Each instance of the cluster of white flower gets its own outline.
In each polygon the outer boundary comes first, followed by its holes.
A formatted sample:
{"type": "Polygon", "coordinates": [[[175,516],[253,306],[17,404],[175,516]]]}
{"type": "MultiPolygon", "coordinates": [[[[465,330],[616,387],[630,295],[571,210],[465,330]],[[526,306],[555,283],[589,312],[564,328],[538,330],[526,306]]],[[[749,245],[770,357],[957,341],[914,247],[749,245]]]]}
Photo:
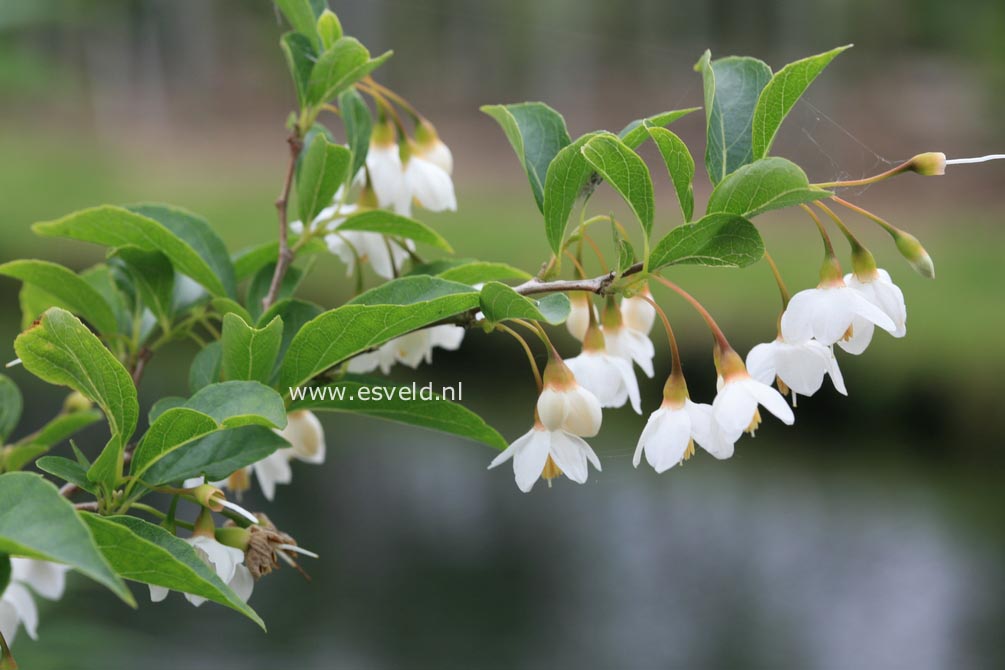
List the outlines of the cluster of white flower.
{"type": "Polygon", "coordinates": [[[25,558],[11,558],[9,582],[0,596],[0,634],[9,644],[13,643],[16,634],[22,624],[31,639],[37,639],[38,609],[32,594],[50,600],[57,600],[62,597],[65,587],[65,575],[70,567],[48,561],[25,558]]]}
{"type": "MultiPolygon", "coordinates": [[[[794,295],[782,316],[777,340],[755,346],[744,361],[723,339],[717,340],[715,361],[718,372],[718,392],[711,405],[692,402],[678,362],[667,381],[661,406],[651,414],[639,438],[633,461],[637,468],[643,456],[659,474],[692,456],[695,443],[717,459],[729,459],[744,431],[753,435],[761,421],[760,406],[788,425],[794,424],[794,414],[782,394],[790,393],[794,407],[798,395],[811,396],[821,388],[824,376],[829,374],[838,392],[848,395],[834,354],[833,345],[857,355],[867,347],[877,326],[900,338],[906,334],[906,310],[903,294],[886,271],[874,268],[824,281],[817,287],[794,295]]],[[[582,354],[563,362],[554,351],[546,367],[533,430],[517,439],[491,462],[490,469],[512,458],[516,481],[521,491],[529,492],[539,477],[549,480],[562,474],[579,483],[587,481],[587,461],[601,470],[599,459],[583,438],[599,433],[603,408],[618,408],[628,403],[641,415],[639,389],[633,365],[652,378],[654,348],[649,336],[657,314],[647,288],[638,295],[623,300],[619,309],[610,297],[599,324],[595,309],[586,294],[576,294],[567,327],[572,335],[583,342],[582,354]]]]}

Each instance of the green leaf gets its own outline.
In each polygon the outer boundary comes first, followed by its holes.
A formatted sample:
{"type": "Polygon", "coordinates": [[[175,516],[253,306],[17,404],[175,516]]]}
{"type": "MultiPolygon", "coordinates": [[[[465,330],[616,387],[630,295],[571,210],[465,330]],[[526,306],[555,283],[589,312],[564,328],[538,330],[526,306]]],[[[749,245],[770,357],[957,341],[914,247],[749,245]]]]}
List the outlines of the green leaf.
{"type": "Polygon", "coordinates": [[[13,432],[19,423],[23,407],[23,397],[17,385],[6,375],[0,374],[0,446],[13,432]]]}
{"type": "Polygon", "coordinates": [[[627,270],[635,263],[636,255],[632,246],[626,239],[618,239],[617,243],[617,247],[619,255],[618,260],[617,271],[618,275],[622,275],[627,270]]]}
{"type": "Polygon", "coordinates": [[[304,325],[291,342],[280,370],[280,389],[299,385],[347,358],[399,336],[477,307],[480,295],[469,286],[432,277],[419,275],[397,279],[358,296],[352,303],[324,313],[304,325]]]}
{"type": "Polygon", "coordinates": [[[330,48],[337,40],[343,36],[343,30],[337,15],[326,7],[327,0],[315,0],[314,4],[323,6],[322,12],[318,17],[316,25],[323,49],[330,48]]]}
{"type": "Polygon", "coordinates": [[[286,426],[287,420],[283,400],[275,390],[256,381],[225,381],[204,387],[198,391],[185,403],[184,407],[202,412],[225,426],[231,426],[253,424],[264,425],[281,429],[286,426]]]}
{"type": "Polygon", "coordinates": [[[352,153],[352,162],[349,175],[354,177],[363,166],[367,157],[373,124],[370,109],[355,88],[350,88],[339,95],[338,101],[347,138],[347,142],[352,153]]]}
{"type": "Polygon", "coordinates": [[[159,417],[167,411],[174,408],[184,407],[188,399],[180,396],[165,396],[155,402],[148,412],[148,423],[152,425],[159,417]]]}
{"type": "Polygon", "coordinates": [[[724,212],[752,218],[764,212],[827,198],[833,194],[828,191],[810,186],[803,170],[790,161],[777,157],[770,157],[745,165],[724,179],[713,191],[708,202],[707,213],[724,212]]]}
{"type": "Polygon", "coordinates": [[[78,487],[82,490],[96,495],[97,491],[95,484],[88,479],[86,467],[76,461],[56,456],[44,456],[36,461],[36,466],[42,471],[55,476],[78,487]]]}
{"type": "Polygon", "coordinates": [[[156,251],[147,251],[130,246],[117,249],[115,253],[123,262],[143,303],[161,322],[170,324],[173,314],[174,279],[175,273],[170,261],[164,254],[156,251]]]}
{"type": "Polygon", "coordinates": [[[297,178],[297,192],[300,217],[305,226],[309,226],[314,219],[324,208],[330,204],[337,189],[346,179],[352,158],[352,152],[344,146],[332,143],[322,134],[318,134],[308,148],[297,178]]]}
{"type": "Polygon", "coordinates": [[[168,257],[177,270],[187,275],[217,295],[228,295],[227,289],[212,267],[184,240],[160,223],[150,218],[119,207],[103,206],[77,212],[55,221],[34,224],[32,228],[38,234],[44,237],[65,237],[112,247],[134,246],[147,251],[160,251],[168,257]]]}
{"type": "Polygon", "coordinates": [[[25,368],[48,383],[67,386],[81,393],[99,405],[107,418],[112,434],[111,439],[89,472],[90,479],[112,485],[121,472],[123,447],[135,430],[139,412],[136,390],[129,374],[123,366],[81,322],[70,313],[58,308],[50,308],[42,317],[37,325],[21,334],[15,341],[15,349],[25,368]]]}
{"type": "Polygon", "coordinates": [[[304,409],[353,413],[436,430],[464,437],[481,442],[501,450],[507,447],[507,441],[480,417],[459,404],[436,396],[432,399],[417,396],[416,386],[389,386],[386,380],[367,380],[363,378],[355,377],[313,389],[306,389],[305,398],[292,403],[291,410],[304,409]]]}
{"type": "Polygon", "coordinates": [[[468,259],[446,259],[414,267],[410,274],[425,274],[434,275],[449,281],[470,285],[491,281],[512,280],[525,281],[531,278],[531,274],[504,263],[480,261],[468,259]]]}
{"type": "Polygon", "coordinates": [[[300,34],[309,39],[312,44],[316,46],[320,44],[316,26],[316,17],[309,0],[275,0],[276,4],[292,28],[300,34]]]}
{"type": "Polygon", "coordinates": [[[618,139],[608,135],[601,135],[591,138],[581,149],[582,154],[590,164],[624,199],[634,212],[641,224],[646,238],[651,235],[654,213],[654,201],[652,180],[648,169],[640,157],[631,149],[618,139]]]}
{"type": "Polygon", "coordinates": [[[655,246],[650,257],[650,269],[655,270],[668,265],[700,265],[720,267],[744,267],[757,261],[763,256],[764,250],[763,242],[755,226],[743,217],[734,214],[716,213],[707,215],[694,224],[681,225],[674,229],[655,246]]]}
{"type": "Polygon", "coordinates": [[[70,502],[58,493],[57,488],[36,474],[18,472],[0,475],[0,553],[52,561],[68,565],[113,591],[118,597],[131,606],[135,606],[135,602],[129,590],[114,573],[94,544],[94,538],[70,502]]]}
{"type": "Polygon", "coordinates": [[[83,317],[99,331],[108,334],[116,332],[118,325],[116,317],[111,308],[101,295],[89,284],[74,272],[58,264],[39,260],[16,260],[0,265],[1,274],[35,285],[55,297],[71,311],[83,317]]]}
{"type": "Polygon", "coordinates": [[[341,37],[334,45],[319,56],[310,77],[307,99],[309,105],[318,105],[334,98],[374,70],[393,54],[389,51],[374,59],[370,59],[370,53],[359,41],[351,37],[341,37]]]}
{"type": "Polygon", "coordinates": [[[648,138],[647,127],[657,127],[661,128],[671,124],[677,120],[701,109],[700,106],[681,110],[668,111],[648,117],[637,119],[625,126],[618,134],[621,140],[628,146],[634,149],[642,145],[648,138]]]}
{"type": "MultiPolygon", "coordinates": [[[[278,241],[272,241],[245,249],[235,254],[233,261],[237,280],[241,281],[253,275],[270,263],[274,265],[278,257],[278,241]]],[[[298,258],[310,254],[329,252],[324,240],[317,238],[313,238],[302,246],[298,254],[298,258]]],[[[291,236],[291,245],[297,238],[291,236]]]]}
{"type": "Polygon", "coordinates": [[[499,123],[522,164],[529,179],[535,200],[539,209],[543,212],[545,196],[545,183],[549,165],[561,149],[571,143],[564,119],[559,113],[544,103],[536,102],[526,102],[517,104],[501,105],[488,105],[481,107],[481,111],[489,115],[499,123]]]}
{"type": "Polygon", "coordinates": [[[85,514],[81,516],[90,528],[97,546],[113,569],[124,579],[150,584],[203,597],[242,613],[264,629],[264,624],[258,615],[234,593],[198,555],[190,544],[176,537],[165,529],[132,516],[101,517],[93,514],[85,514]]]}
{"type": "Polygon", "coordinates": [[[298,32],[288,32],[281,37],[280,45],[287,63],[291,76],[293,80],[299,107],[303,108],[307,106],[307,97],[310,78],[317,56],[314,46],[309,38],[298,32]]]}
{"type": "Polygon", "coordinates": [[[152,423],[135,450],[130,466],[130,475],[141,478],[146,471],[164,456],[180,446],[206,434],[220,429],[219,423],[213,418],[202,412],[185,407],[175,407],[162,412],[152,423]]]}
{"type": "MultiPolygon", "coordinates": [[[[247,290],[246,304],[248,305],[248,312],[252,319],[260,318],[262,310],[262,302],[270,289],[275,270],[275,263],[270,263],[259,270],[252,279],[247,290]]],[[[297,267],[290,266],[282,279],[276,299],[283,299],[290,298],[295,292],[306,274],[297,267]]]]}
{"type": "Polygon", "coordinates": [[[453,252],[452,247],[439,233],[418,221],[381,209],[362,211],[348,216],[337,228],[338,232],[359,231],[373,232],[408,239],[440,249],[449,253],[453,252]]]}
{"type": "Polygon", "coordinates": [[[768,153],[778,130],[786,116],[808,87],[835,57],[852,46],[846,45],[826,52],[790,63],[774,74],[761,92],[754,111],[752,122],[752,155],[754,159],[764,158],[768,153]]]}
{"type": "Polygon", "coordinates": [[[548,295],[538,300],[523,296],[510,287],[498,282],[488,282],[483,288],[480,295],[481,310],[489,323],[496,323],[510,319],[526,319],[545,322],[554,325],[562,324],[568,317],[571,310],[571,304],[566,294],[558,293],[548,295]]]}
{"type": "Polygon", "coordinates": [[[763,62],[753,58],[729,57],[712,61],[710,52],[706,51],[694,68],[703,76],[707,131],[707,139],[705,160],[708,173],[713,185],[717,184],[727,175],[753,160],[751,123],[760,93],[771,77],[771,69],[763,62]]]}
{"type": "MultiPolygon", "coordinates": [[[[210,268],[222,284],[228,297],[236,298],[236,283],[233,266],[225,244],[206,220],[181,208],[158,204],[146,203],[126,206],[129,210],[158,222],[174,234],[196,252],[210,268]]],[[[187,274],[211,291],[213,289],[179,266],[179,271],[187,274]]]]}
{"type": "Polygon", "coordinates": [[[693,215],[694,204],[693,180],[695,172],[695,163],[686,144],[674,133],[663,128],[649,127],[648,132],[659,150],[664,160],[671,180],[674,186],[682,212],[685,221],[690,221],[693,215]]]}
{"type": "Polygon", "coordinates": [[[577,200],[585,194],[585,187],[594,173],[593,168],[581,152],[582,147],[591,139],[605,133],[587,133],[559,151],[549,165],[546,173],[543,209],[546,237],[553,252],[559,255],[568,220],[577,200]]]}
{"type": "Polygon", "coordinates": [[[269,381],[276,380],[286,353],[294,337],[306,323],[319,316],[324,310],[316,304],[296,299],[278,300],[259,320],[257,326],[261,327],[278,317],[282,319],[284,326],[280,345],[275,366],[269,381]]]}
{"type": "Polygon", "coordinates": [[[219,481],[228,478],[233,472],[259,461],[272,454],[276,449],[285,447],[289,444],[271,429],[258,425],[246,425],[224,430],[214,431],[169,452],[154,463],[144,474],[143,481],[150,486],[159,486],[204,475],[207,481],[219,481]]]}
{"type": "Polygon", "coordinates": [[[208,385],[221,380],[222,370],[222,346],[218,340],[209,344],[198,352],[194,358],[189,371],[189,391],[194,393],[208,385]]]}
{"type": "Polygon", "coordinates": [[[21,469],[33,459],[45,453],[50,449],[70,437],[77,432],[103,419],[103,414],[95,409],[60,414],[38,431],[21,439],[17,444],[6,448],[2,459],[5,469],[12,471],[21,469]]]}
{"type": "Polygon", "coordinates": [[[211,302],[212,306],[222,318],[229,314],[235,314],[246,322],[254,321],[246,308],[236,301],[228,298],[214,298],[211,302]]]}
{"type": "Polygon", "coordinates": [[[238,315],[231,313],[224,316],[221,342],[223,349],[223,377],[228,380],[252,380],[267,383],[271,376],[278,356],[283,334],[283,320],[277,316],[264,328],[257,329],[249,325],[238,315]]]}

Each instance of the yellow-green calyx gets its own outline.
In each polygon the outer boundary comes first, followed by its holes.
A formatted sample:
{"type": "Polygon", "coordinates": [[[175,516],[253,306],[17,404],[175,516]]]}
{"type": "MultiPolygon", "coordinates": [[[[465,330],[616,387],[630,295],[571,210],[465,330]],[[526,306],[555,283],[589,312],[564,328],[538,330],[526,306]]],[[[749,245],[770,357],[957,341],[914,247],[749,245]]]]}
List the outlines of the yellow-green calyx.
{"type": "Polygon", "coordinates": [[[608,296],[606,300],[604,310],[601,319],[604,329],[616,330],[621,328],[623,324],[623,318],[618,304],[613,296],[608,296]]]}
{"type": "Polygon", "coordinates": [[[713,355],[716,368],[720,376],[727,382],[736,377],[744,377],[748,375],[745,365],[742,359],[732,347],[724,348],[717,343],[713,351],[713,355]]]}
{"type": "Polygon", "coordinates": [[[594,352],[606,352],[606,347],[605,338],[603,332],[591,318],[587,331],[583,340],[583,350],[594,352]]]}
{"type": "Polygon", "coordinates": [[[685,379],[679,370],[675,370],[668,378],[664,386],[663,393],[664,398],[663,405],[675,408],[679,408],[683,406],[689,395],[685,379]]]}
{"type": "Polygon", "coordinates": [[[371,185],[368,181],[360,193],[356,203],[357,211],[360,211],[378,208],[378,201],[377,196],[371,185]]]}
{"type": "Polygon", "coordinates": [[[940,176],[945,174],[946,160],[945,154],[941,152],[927,152],[915,156],[908,162],[908,169],[923,176],[940,176]]]}
{"type": "Polygon", "coordinates": [[[857,278],[863,281],[872,281],[877,275],[877,265],[873,254],[867,249],[857,244],[852,251],[852,268],[854,273],[857,278]]]}
{"type": "Polygon", "coordinates": [[[577,383],[573,373],[553,349],[543,373],[543,383],[545,388],[549,388],[553,390],[567,390],[573,388],[577,383]]]}
{"type": "Polygon", "coordinates": [[[243,551],[247,550],[248,545],[250,540],[251,532],[248,528],[244,528],[234,525],[229,525],[215,530],[215,539],[222,544],[239,549],[243,551]]]}
{"type": "Polygon", "coordinates": [[[934,278],[935,274],[934,264],[931,258],[918,239],[909,233],[898,229],[893,235],[897,248],[904,257],[920,275],[929,279],[934,278]]]}
{"type": "Polygon", "coordinates": [[[820,286],[832,286],[838,284],[843,284],[843,272],[840,263],[836,257],[831,254],[827,254],[821,267],[820,272],[820,286]]]}
{"type": "Polygon", "coordinates": [[[65,398],[63,404],[63,411],[66,413],[71,413],[85,411],[91,409],[93,405],[92,401],[81,393],[74,391],[65,398]]]}
{"type": "Polygon", "coordinates": [[[222,501],[226,499],[222,490],[209,484],[203,484],[191,490],[193,497],[198,501],[200,505],[213,511],[218,512],[223,509],[222,501]]]}
{"type": "Polygon", "coordinates": [[[209,508],[203,506],[195,522],[193,530],[193,535],[201,535],[215,539],[215,523],[213,519],[212,513],[209,508]]]}
{"type": "Polygon", "coordinates": [[[431,147],[440,140],[434,126],[427,119],[423,118],[416,125],[414,131],[414,136],[416,143],[420,149],[431,147]]]}
{"type": "Polygon", "coordinates": [[[385,147],[397,143],[397,133],[394,124],[390,121],[385,119],[374,125],[371,136],[371,145],[376,146],[381,146],[385,147]]]}

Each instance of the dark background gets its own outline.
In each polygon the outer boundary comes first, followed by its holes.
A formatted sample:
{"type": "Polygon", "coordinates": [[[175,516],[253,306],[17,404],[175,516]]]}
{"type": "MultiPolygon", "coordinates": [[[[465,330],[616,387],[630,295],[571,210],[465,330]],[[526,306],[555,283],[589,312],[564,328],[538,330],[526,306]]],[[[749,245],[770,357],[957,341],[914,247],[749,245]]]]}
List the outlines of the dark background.
{"type": "MultiPolygon", "coordinates": [[[[786,429],[771,419],[725,463],[699,456],[662,477],[630,463],[642,419],[625,410],[608,413],[596,446],[605,467],[583,487],[561,480],[523,496],[506,468],[486,473],[491,449],[437,434],[363,419],[327,416],[329,459],[321,468],[296,463],[294,485],[279,488],[276,503],[245,497],[323,558],[308,564],[312,583],[285,569],[259,583],[251,602],[268,622],[270,633],[212,604],[194,610],[177,593],[158,606],[146,603],[135,613],[76,576],[65,601],[43,608],[39,643],[21,633],[14,648],[24,668],[588,668],[723,667],[902,668],[997,667],[1003,654],[1002,393],[1002,164],[953,167],[943,179],[908,177],[850,195],[921,237],[937,264],[936,281],[916,277],[882,233],[862,220],[848,219],[906,292],[909,336],[897,341],[880,334],[864,357],[839,356],[851,397],[841,398],[830,387],[799,403],[796,428],[786,429]]],[[[347,30],[377,53],[392,47],[397,54],[377,75],[428,114],[455,152],[459,213],[420,216],[450,239],[461,256],[506,261],[534,271],[547,254],[541,224],[521,170],[498,127],[476,109],[484,103],[544,100],[564,113],[573,135],[664,110],[701,104],[701,83],[691,68],[704,49],[762,57],[776,69],[789,60],[854,41],[792,112],[775,150],[800,162],[815,181],[864,176],[926,149],[962,156],[1003,151],[1005,137],[1000,112],[1005,71],[1005,5],[997,1],[707,2],[568,0],[381,0],[333,4],[347,30]]],[[[284,158],[283,122],[293,100],[277,45],[280,26],[265,0],[8,0],[0,7],[0,260],[37,256],[82,269],[102,258],[95,246],[33,238],[28,225],[101,202],[169,201],[207,216],[234,250],[270,238],[284,158]]],[[[509,339],[471,332],[459,353],[436,352],[437,367],[395,371],[396,379],[464,384],[465,402],[512,440],[529,428],[534,390],[520,352],[509,339]]],[[[740,351],[773,337],[778,298],[766,266],[742,270],[680,270],[674,275],[715,313],[740,351]]],[[[759,218],[760,229],[793,290],[814,284],[822,251],[811,225],[792,212],[759,218]]],[[[709,344],[700,320],[670,293],[656,290],[681,336],[692,396],[708,402],[715,391],[709,344]]],[[[183,393],[190,349],[180,346],[153,360],[140,393],[144,408],[161,395],[183,393]]],[[[335,307],[353,290],[338,259],[325,257],[304,290],[307,298],[335,307]]],[[[27,393],[24,432],[44,422],[63,396],[16,369],[11,374],[27,393]]],[[[16,282],[0,281],[0,343],[7,351],[19,328],[16,282]]],[[[654,160],[659,235],[679,221],[663,168],[654,160]]],[[[703,155],[703,119],[697,113],[673,127],[703,155]]],[[[661,379],[644,388],[646,412],[657,408],[661,379]]],[[[658,377],[667,371],[664,339],[656,330],[658,377]]],[[[703,203],[709,186],[700,167],[696,194],[703,203]]],[[[97,449],[102,435],[97,429],[81,443],[97,449]]]]}

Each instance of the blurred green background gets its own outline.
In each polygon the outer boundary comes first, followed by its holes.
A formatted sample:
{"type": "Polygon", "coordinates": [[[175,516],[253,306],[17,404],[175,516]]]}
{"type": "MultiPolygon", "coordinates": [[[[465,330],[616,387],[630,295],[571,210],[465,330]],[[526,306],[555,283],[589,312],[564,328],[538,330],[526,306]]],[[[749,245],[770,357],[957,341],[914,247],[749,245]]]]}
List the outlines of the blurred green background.
{"type": "MultiPolygon", "coordinates": [[[[506,468],[487,473],[491,450],[458,439],[362,419],[325,416],[330,458],[322,468],[295,464],[295,480],[268,505],[254,493],[244,499],[323,556],[308,565],[312,583],[285,569],[258,583],[252,602],[270,625],[269,634],[211,604],[195,610],[178,595],[134,613],[77,577],[65,601],[43,609],[39,643],[20,635],[14,649],[24,668],[613,668],[702,667],[901,668],[996,667],[1003,654],[1005,526],[1002,522],[1004,358],[996,335],[1002,328],[1003,164],[953,167],[943,179],[907,177],[848,196],[920,236],[937,264],[935,282],[914,275],[885,235],[863,220],[847,218],[903,288],[909,305],[908,337],[897,342],[881,334],[862,357],[839,356],[851,397],[839,397],[831,387],[799,403],[797,427],[786,430],[771,420],[726,463],[699,456],[662,477],[630,463],[643,419],[626,410],[608,413],[596,446],[605,466],[581,488],[563,480],[523,496],[506,468]]],[[[547,253],[539,216],[517,162],[494,121],[476,111],[484,103],[544,100],[565,114],[573,136],[598,127],[616,130],[638,116],[702,103],[700,80],[690,69],[702,51],[756,55],[777,68],[789,60],[854,41],[813,87],[785,125],[775,150],[803,164],[814,181],[865,176],[921,151],[942,150],[952,157],[997,152],[1005,147],[1001,113],[1005,76],[1005,6],[999,0],[848,2],[778,0],[683,3],[660,0],[359,0],[333,3],[346,29],[376,52],[397,51],[378,76],[428,114],[456,155],[457,214],[418,215],[452,241],[460,256],[506,261],[534,271],[547,253]]],[[[0,261],[35,256],[82,268],[102,259],[95,246],[33,238],[28,225],[95,204],[163,200],[206,215],[234,250],[274,236],[274,201],[283,174],[285,116],[293,101],[277,45],[280,25],[266,0],[6,0],[0,6],[0,261]]],[[[512,440],[530,426],[534,387],[520,353],[509,339],[471,332],[459,352],[436,352],[437,366],[395,371],[396,379],[464,384],[465,401],[512,440]]],[[[674,270],[674,277],[713,310],[740,351],[773,337],[778,297],[766,265],[741,270],[674,270]]],[[[822,252],[811,224],[793,213],[775,213],[757,221],[793,290],[814,284],[822,252]]],[[[656,290],[682,338],[692,395],[707,402],[715,391],[709,341],[700,320],[672,295],[656,290]]],[[[184,392],[189,349],[181,346],[152,360],[141,390],[141,402],[184,392]]],[[[337,258],[324,257],[303,291],[307,298],[335,307],[352,289],[337,258]]],[[[23,430],[40,424],[57,409],[62,395],[14,369],[28,400],[23,430]]],[[[16,282],[0,281],[0,344],[10,359],[19,323],[16,282]]],[[[678,223],[677,208],[661,166],[652,160],[660,235],[678,223]]],[[[702,155],[703,120],[697,113],[674,127],[702,155]]],[[[645,382],[646,411],[655,410],[661,381],[645,382]]],[[[699,167],[698,201],[710,190],[699,167]]],[[[595,211],[620,205],[602,197],[595,211]]]]}

